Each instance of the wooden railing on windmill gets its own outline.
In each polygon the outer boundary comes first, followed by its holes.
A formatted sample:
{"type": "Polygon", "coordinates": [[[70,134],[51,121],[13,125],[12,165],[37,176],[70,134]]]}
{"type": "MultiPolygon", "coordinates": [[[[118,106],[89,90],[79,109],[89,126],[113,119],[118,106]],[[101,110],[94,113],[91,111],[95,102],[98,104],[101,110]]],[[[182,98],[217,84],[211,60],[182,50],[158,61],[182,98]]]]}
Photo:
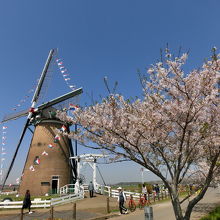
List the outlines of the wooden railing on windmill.
{"type": "Polygon", "coordinates": [[[26,189],[30,189],[33,195],[39,195],[47,193],[53,187],[56,181],[56,192],[59,191],[59,187],[65,185],[69,182],[71,182],[70,178],[76,179],[76,168],[74,164],[69,164],[69,157],[77,155],[74,153],[71,141],[66,139],[68,137],[63,137],[59,144],[59,151],[58,149],[53,152],[54,159],[58,160],[56,164],[52,163],[52,160],[48,161],[43,164],[38,166],[38,171],[37,175],[31,174],[28,166],[33,163],[34,157],[40,153],[39,150],[44,151],[51,142],[56,129],[62,127],[62,125],[66,125],[68,127],[65,123],[53,117],[58,108],[62,108],[68,104],[79,104],[71,101],[83,92],[82,88],[77,89],[47,102],[37,106],[38,101],[41,94],[42,87],[44,86],[44,82],[49,71],[50,64],[53,59],[56,51],[54,49],[49,52],[48,57],[42,72],[32,100],[30,108],[21,112],[9,115],[3,118],[2,123],[20,118],[20,117],[27,116],[26,122],[23,128],[11,162],[7,172],[6,173],[2,186],[2,190],[12,169],[18,152],[27,129],[32,131],[33,135],[23,172],[24,174],[20,187],[20,194],[24,194],[26,189]],[[50,177],[55,175],[59,180],[54,181],[50,177]],[[30,126],[34,126],[34,131],[30,130],[30,126]],[[72,174],[70,175],[68,170],[72,170],[72,174]],[[54,168],[49,171],[47,167],[54,168]],[[61,176],[65,176],[65,178],[61,180],[61,176]],[[48,163],[46,167],[45,163],[48,163]],[[35,182],[32,181],[34,178],[35,182]]]}

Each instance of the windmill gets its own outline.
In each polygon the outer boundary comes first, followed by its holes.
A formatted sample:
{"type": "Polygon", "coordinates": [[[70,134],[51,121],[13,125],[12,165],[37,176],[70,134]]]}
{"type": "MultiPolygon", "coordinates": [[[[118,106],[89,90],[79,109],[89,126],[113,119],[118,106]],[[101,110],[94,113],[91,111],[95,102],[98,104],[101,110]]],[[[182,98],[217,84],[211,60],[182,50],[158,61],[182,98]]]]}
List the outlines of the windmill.
{"type": "Polygon", "coordinates": [[[38,101],[40,96],[45,79],[49,71],[48,70],[55,54],[55,49],[50,50],[50,51],[33,96],[30,109],[14,114],[3,117],[2,123],[22,117],[27,116],[26,122],[24,126],[14,154],[3,182],[2,189],[3,189],[12,168],[21,144],[27,130],[27,129],[31,130],[33,134],[24,167],[21,181],[19,189],[19,194],[24,194],[27,189],[30,189],[32,195],[43,195],[50,192],[57,193],[60,187],[70,183],[73,180],[77,178],[76,163],[70,163],[69,158],[74,155],[71,141],[67,136],[60,134],[56,140],[53,138],[56,137],[57,129],[64,127],[68,132],[69,126],[55,117],[55,112],[59,106],[63,106],[62,103],[70,103],[71,101],[82,93],[82,88],[76,89],[68,93],[42,104],[37,106],[38,101]],[[34,125],[34,132],[29,128],[34,125]]]}

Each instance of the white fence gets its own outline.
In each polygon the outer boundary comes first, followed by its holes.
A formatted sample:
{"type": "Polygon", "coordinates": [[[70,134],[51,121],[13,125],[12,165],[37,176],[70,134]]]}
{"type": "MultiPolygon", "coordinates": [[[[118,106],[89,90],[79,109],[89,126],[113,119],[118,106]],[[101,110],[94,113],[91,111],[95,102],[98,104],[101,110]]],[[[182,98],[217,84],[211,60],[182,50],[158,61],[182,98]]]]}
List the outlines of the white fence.
{"type": "MultiPolygon", "coordinates": [[[[0,202],[0,208],[9,209],[14,208],[14,209],[18,208],[22,208],[23,202],[24,201],[3,201],[5,202],[0,202]]],[[[35,200],[31,201],[32,203],[31,207],[34,208],[43,208],[50,207],[51,205],[51,201],[49,200],[35,200]]]]}
{"type": "Polygon", "coordinates": [[[75,184],[68,184],[62,187],[61,186],[59,192],[61,195],[70,193],[74,193],[75,189],[75,184]]]}
{"type": "MultiPolygon", "coordinates": [[[[161,192],[157,194],[153,191],[151,194],[147,194],[147,199],[150,200],[154,200],[155,202],[156,198],[158,200],[163,199],[168,197],[168,195],[169,195],[167,190],[162,190],[161,192]]],[[[105,193],[110,197],[118,198],[119,192],[118,190],[111,189],[111,187],[109,186],[105,186],[104,189],[104,193],[105,193]]],[[[128,200],[131,195],[132,195],[134,200],[138,200],[143,194],[141,193],[126,191],[124,191],[126,197],[128,200]]]]}
{"type": "Polygon", "coordinates": [[[78,193],[80,194],[72,194],[65,196],[60,197],[51,199],[51,206],[63,204],[67,203],[81,199],[85,198],[84,197],[84,194],[82,193],[78,193]]]}
{"type": "MultiPolygon", "coordinates": [[[[80,187],[80,193],[76,194],[74,194],[74,190],[73,185],[75,184],[69,184],[65,186],[60,190],[60,194],[61,192],[64,194],[68,194],[68,195],[57,197],[59,198],[53,198],[50,200],[33,199],[31,207],[34,208],[45,208],[50,207],[55,205],[59,205],[69,203],[74,201],[79,200],[84,198],[84,192],[86,189],[86,185],[80,187]]],[[[96,193],[105,194],[106,194],[110,197],[118,197],[119,192],[118,191],[118,190],[113,189],[112,190],[110,186],[105,186],[99,185],[98,184],[96,193]]],[[[0,208],[6,209],[17,208],[21,208],[23,204],[23,201],[3,201],[5,202],[0,202],[0,208]]],[[[160,192],[157,196],[155,192],[147,195],[149,201],[150,200],[158,200],[169,197],[168,196],[168,191],[164,190],[160,192]]],[[[138,200],[140,198],[141,194],[136,192],[124,191],[124,192],[128,200],[131,194],[132,195],[134,200],[138,200]]]]}
{"type": "MultiPolygon", "coordinates": [[[[60,195],[64,195],[71,194],[71,193],[74,194],[75,192],[75,184],[68,184],[66,185],[62,187],[61,186],[59,191],[60,195]]],[[[81,185],[79,189],[80,192],[84,194],[85,191],[88,191],[88,185],[84,185],[86,184],[82,185],[81,185]]]]}
{"type": "MultiPolygon", "coordinates": [[[[60,205],[74,201],[79,200],[83,198],[84,198],[84,193],[82,192],[78,194],[72,194],[65,196],[60,197],[51,199],[52,200],[47,200],[35,199],[32,201],[30,202],[32,203],[31,208],[45,208],[50,207],[56,205],[60,205]]],[[[5,202],[0,202],[0,209],[9,209],[14,208],[14,209],[18,208],[22,208],[23,202],[24,201],[3,201],[5,202]]]]}

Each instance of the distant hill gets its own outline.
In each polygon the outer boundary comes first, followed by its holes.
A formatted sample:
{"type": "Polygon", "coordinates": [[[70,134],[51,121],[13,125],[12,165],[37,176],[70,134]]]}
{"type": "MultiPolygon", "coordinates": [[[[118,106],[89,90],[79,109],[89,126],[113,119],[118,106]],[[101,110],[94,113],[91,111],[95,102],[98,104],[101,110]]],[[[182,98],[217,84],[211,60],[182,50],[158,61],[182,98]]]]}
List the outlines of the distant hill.
{"type": "MultiPolygon", "coordinates": [[[[111,184],[109,185],[116,186],[122,186],[135,185],[142,184],[142,182],[120,182],[115,184],[111,184]]],[[[151,185],[156,184],[163,184],[163,182],[159,180],[154,180],[156,181],[147,181],[144,183],[153,184],[151,185]]]]}

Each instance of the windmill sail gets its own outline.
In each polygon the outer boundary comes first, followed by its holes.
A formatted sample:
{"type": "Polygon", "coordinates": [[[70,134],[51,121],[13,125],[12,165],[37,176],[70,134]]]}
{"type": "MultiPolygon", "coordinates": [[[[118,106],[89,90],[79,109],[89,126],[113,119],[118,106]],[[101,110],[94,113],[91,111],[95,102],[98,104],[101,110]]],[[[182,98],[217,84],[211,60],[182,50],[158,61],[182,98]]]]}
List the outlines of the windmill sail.
{"type": "Polygon", "coordinates": [[[26,131],[29,124],[30,119],[27,119],[26,123],[21,134],[21,136],[18,143],[16,150],[12,159],[12,161],[5,176],[2,186],[2,191],[4,187],[7,179],[13,166],[14,162],[18,152],[19,148],[24,136],[26,131]]]}
{"type": "Polygon", "coordinates": [[[83,92],[82,88],[78,88],[80,89],[77,89],[66,94],[56,98],[48,102],[43,104],[38,107],[39,110],[47,108],[52,106],[54,107],[56,105],[66,101],[67,100],[69,101],[70,99],[79,95],[83,92]]]}
{"type": "MultiPolygon", "coordinates": [[[[50,50],[47,60],[43,69],[42,73],[33,97],[32,102],[31,108],[34,108],[38,100],[44,80],[46,76],[48,68],[53,56],[54,52],[53,48],[52,50],[50,50]]],[[[29,124],[31,118],[33,114],[33,112],[31,111],[29,111],[26,123],[25,124],[22,132],[14,154],[12,161],[7,172],[2,185],[2,191],[3,189],[5,184],[12,168],[16,157],[21,144],[24,136],[29,124]]]]}
{"type": "Polygon", "coordinates": [[[26,116],[28,115],[29,111],[29,109],[25,109],[27,110],[23,110],[19,112],[14,113],[7,115],[4,116],[1,122],[2,123],[12,120],[15,120],[21,117],[26,116]]]}
{"type": "Polygon", "coordinates": [[[51,50],[50,51],[48,57],[42,72],[36,89],[32,100],[32,103],[36,104],[36,101],[37,103],[39,97],[40,97],[41,90],[43,86],[44,81],[46,77],[49,67],[51,61],[54,53],[56,51],[53,49],[51,50]]]}
{"type": "Polygon", "coordinates": [[[71,141],[66,135],[62,133],[59,134],[59,140],[54,140],[57,135],[57,131],[66,126],[68,132],[69,130],[69,125],[55,117],[53,113],[58,109],[62,109],[65,107],[69,108],[70,106],[75,107],[79,104],[78,99],[82,92],[82,88],[77,89],[47,102],[37,106],[38,101],[42,95],[42,91],[46,86],[47,77],[50,75],[50,64],[53,60],[55,51],[51,49],[44,67],[32,100],[31,108],[17,113],[6,116],[3,120],[4,122],[28,115],[27,120],[24,126],[18,143],[11,163],[5,177],[2,188],[3,189],[12,168],[18,152],[26,131],[31,124],[35,126],[27,157],[25,163],[22,177],[19,189],[19,194],[24,194],[27,188],[31,189],[32,195],[42,195],[49,192],[55,190],[54,192],[59,192],[59,187],[71,183],[71,181],[76,181],[77,177],[76,161],[69,161],[69,158],[77,154],[77,145],[74,153],[71,141]],[[34,159],[40,157],[40,163],[33,163],[34,159]],[[49,147],[53,145],[53,149],[49,147]],[[44,152],[48,152],[45,154],[41,154],[44,152]],[[31,166],[33,169],[29,170],[31,166]]]}

